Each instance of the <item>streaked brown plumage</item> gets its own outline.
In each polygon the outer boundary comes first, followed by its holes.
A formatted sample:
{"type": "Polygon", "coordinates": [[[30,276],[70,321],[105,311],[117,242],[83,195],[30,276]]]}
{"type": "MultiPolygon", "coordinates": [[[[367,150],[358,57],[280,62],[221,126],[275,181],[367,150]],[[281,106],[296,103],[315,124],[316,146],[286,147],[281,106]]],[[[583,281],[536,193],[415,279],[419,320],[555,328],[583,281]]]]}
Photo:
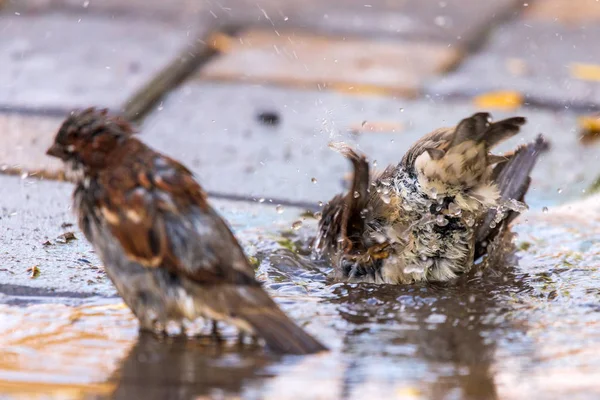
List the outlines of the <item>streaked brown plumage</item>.
{"type": "Polygon", "coordinates": [[[411,147],[397,166],[389,166],[380,176],[370,177],[366,158],[344,145],[337,145],[339,151],[353,163],[354,175],[349,194],[335,196],[324,208],[317,240],[317,249],[330,258],[335,267],[336,277],[342,280],[402,284],[426,281],[450,281],[469,271],[475,259],[486,253],[489,245],[508,228],[509,224],[526,206],[522,203],[530,182],[529,175],[540,153],[547,148],[547,142],[540,136],[533,142],[501,156],[490,154],[490,150],[500,142],[516,134],[526,120],[520,116],[493,123],[488,113],[478,113],[461,121],[456,127],[439,129],[423,137],[411,147]]]}
{"type": "Polygon", "coordinates": [[[176,161],[151,149],[133,136],[131,126],[123,119],[109,116],[106,111],[87,110],[74,113],[63,123],[48,154],[63,160],[77,184],[74,194],[74,204],[78,214],[80,227],[104,263],[107,273],[126,303],[138,318],[142,329],[153,330],[164,328],[169,321],[194,320],[199,317],[232,323],[243,331],[262,336],[270,348],[277,352],[303,354],[326,350],[323,346],[289,319],[256,281],[253,269],[228,226],[207,203],[205,194],[188,169],[176,161]]]}

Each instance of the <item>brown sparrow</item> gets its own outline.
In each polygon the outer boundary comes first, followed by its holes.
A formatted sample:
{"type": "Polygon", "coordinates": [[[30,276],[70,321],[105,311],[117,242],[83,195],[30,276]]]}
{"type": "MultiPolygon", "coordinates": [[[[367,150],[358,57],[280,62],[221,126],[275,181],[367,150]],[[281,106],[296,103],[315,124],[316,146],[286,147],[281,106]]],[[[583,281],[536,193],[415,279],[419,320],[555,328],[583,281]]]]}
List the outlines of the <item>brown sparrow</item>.
{"type": "Polygon", "coordinates": [[[176,161],[153,150],[132,135],[133,131],[129,123],[118,117],[109,116],[106,111],[91,109],[72,113],[60,127],[54,143],[47,153],[64,161],[68,175],[75,180],[74,203],[80,227],[104,263],[107,274],[126,303],[140,321],[140,327],[145,330],[163,329],[169,321],[195,320],[199,317],[231,323],[244,332],[260,335],[274,352],[305,354],[327,349],[289,319],[269,296],[255,278],[253,269],[239,244],[227,225],[207,202],[205,194],[188,169],[176,161]]]}
{"type": "Polygon", "coordinates": [[[520,116],[493,123],[488,113],[478,113],[463,120],[455,127],[438,129],[423,137],[411,147],[397,166],[390,166],[378,176],[371,178],[366,158],[344,145],[337,145],[338,150],[352,162],[354,170],[350,193],[336,196],[324,207],[315,248],[320,252],[329,257],[334,265],[336,277],[340,280],[398,284],[422,282],[443,282],[453,280],[471,269],[475,260],[487,253],[493,241],[503,235],[511,221],[526,208],[522,201],[530,183],[530,173],[539,155],[548,145],[541,135],[532,143],[521,146],[513,152],[500,156],[489,154],[490,150],[500,142],[515,135],[526,120],[520,116]]]}

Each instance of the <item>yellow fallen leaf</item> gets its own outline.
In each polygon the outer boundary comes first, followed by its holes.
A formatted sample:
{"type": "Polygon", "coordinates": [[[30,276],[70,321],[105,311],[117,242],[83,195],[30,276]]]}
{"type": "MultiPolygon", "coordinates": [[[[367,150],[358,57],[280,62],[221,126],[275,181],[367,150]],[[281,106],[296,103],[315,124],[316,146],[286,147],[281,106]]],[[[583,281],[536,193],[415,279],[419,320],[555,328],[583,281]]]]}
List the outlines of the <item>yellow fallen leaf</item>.
{"type": "Polygon", "coordinates": [[[595,133],[600,133],[600,116],[583,116],[578,118],[578,123],[581,129],[595,133]]]}
{"type": "Polygon", "coordinates": [[[418,388],[409,386],[407,387],[403,387],[396,390],[396,398],[405,399],[417,399],[422,397],[422,393],[418,388]]]}
{"type": "Polygon", "coordinates": [[[575,63],[570,63],[570,72],[571,76],[577,79],[589,81],[600,81],[600,65],[595,64],[575,63]]]}
{"type": "Polygon", "coordinates": [[[493,92],[489,92],[475,97],[474,102],[477,107],[487,109],[493,109],[512,110],[520,107],[523,102],[523,96],[518,91],[497,91],[493,92]]]}
{"type": "Polygon", "coordinates": [[[578,118],[578,123],[580,130],[580,139],[584,144],[588,144],[599,139],[600,137],[600,116],[582,116],[578,118]]]}
{"type": "Polygon", "coordinates": [[[233,46],[233,42],[234,38],[232,36],[222,33],[218,32],[213,34],[208,38],[207,42],[209,46],[218,51],[222,53],[228,52],[233,46]]]}

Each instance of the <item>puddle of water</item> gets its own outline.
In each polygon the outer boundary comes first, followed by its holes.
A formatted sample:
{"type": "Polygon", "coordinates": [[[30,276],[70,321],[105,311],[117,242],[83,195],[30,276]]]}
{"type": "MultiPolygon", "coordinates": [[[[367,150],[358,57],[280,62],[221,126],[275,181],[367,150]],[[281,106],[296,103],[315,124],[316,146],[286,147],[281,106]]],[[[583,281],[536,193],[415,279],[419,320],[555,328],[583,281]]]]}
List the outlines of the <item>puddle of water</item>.
{"type": "Polygon", "coordinates": [[[597,398],[600,392],[600,217],[551,210],[548,214],[528,214],[516,228],[519,263],[511,256],[485,270],[483,275],[450,287],[426,286],[401,287],[334,283],[327,280],[328,266],[310,259],[309,247],[312,224],[306,220],[302,229],[273,236],[251,226],[242,233],[242,240],[261,261],[257,274],[285,310],[297,321],[331,348],[332,352],[308,357],[274,357],[255,347],[239,348],[234,342],[219,346],[206,340],[160,339],[145,335],[138,338],[136,321],[118,300],[83,300],[83,305],[38,304],[27,306],[0,306],[0,391],[13,398],[120,398],[178,399],[234,397],[269,399],[478,399],[597,398]]]}

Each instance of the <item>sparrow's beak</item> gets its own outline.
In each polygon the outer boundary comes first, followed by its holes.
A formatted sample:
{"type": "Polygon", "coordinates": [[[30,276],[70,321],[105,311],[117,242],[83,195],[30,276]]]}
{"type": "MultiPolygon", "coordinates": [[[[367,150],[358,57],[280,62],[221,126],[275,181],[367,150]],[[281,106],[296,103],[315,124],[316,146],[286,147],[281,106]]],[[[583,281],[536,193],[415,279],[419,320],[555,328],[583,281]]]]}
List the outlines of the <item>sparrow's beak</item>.
{"type": "Polygon", "coordinates": [[[65,155],[65,153],[61,148],[59,145],[58,147],[56,143],[55,143],[47,150],[46,154],[49,156],[55,157],[63,159],[65,155]]]}

